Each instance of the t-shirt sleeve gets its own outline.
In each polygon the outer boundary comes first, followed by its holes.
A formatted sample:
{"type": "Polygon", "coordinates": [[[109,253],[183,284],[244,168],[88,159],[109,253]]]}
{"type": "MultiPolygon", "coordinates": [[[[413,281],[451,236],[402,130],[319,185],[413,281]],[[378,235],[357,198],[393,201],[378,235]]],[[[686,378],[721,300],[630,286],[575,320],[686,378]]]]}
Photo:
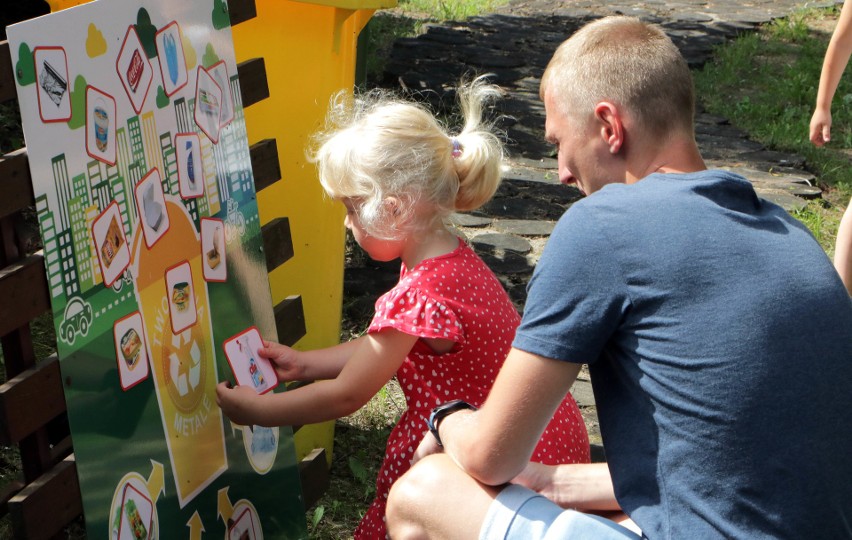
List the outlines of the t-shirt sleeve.
{"type": "Polygon", "coordinates": [[[375,306],[375,314],[368,329],[368,333],[377,332],[386,328],[393,328],[404,333],[424,338],[448,339],[460,343],[464,342],[463,328],[457,314],[445,303],[419,288],[398,286],[378,299],[375,306]]]}
{"type": "Polygon", "coordinates": [[[599,358],[605,346],[615,333],[629,305],[625,284],[618,263],[618,254],[614,253],[607,238],[605,227],[587,207],[577,203],[561,218],[549,240],[531,278],[521,324],[517,331],[513,347],[544,357],[578,363],[593,363],[599,358]]]}

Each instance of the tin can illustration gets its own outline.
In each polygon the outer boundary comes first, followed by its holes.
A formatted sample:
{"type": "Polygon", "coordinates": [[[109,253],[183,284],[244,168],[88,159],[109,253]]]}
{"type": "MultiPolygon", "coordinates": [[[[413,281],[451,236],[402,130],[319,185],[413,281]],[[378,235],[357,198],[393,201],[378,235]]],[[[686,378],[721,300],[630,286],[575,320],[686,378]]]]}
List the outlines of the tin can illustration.
{"type": "Polygon", "coordinates": [[[106,151],[108,142],[109,118],[104,100],[99,98],[96,102],[93,111],[93,118],[95,129],[95,142],[99,151],[104,152],[106,151]]]}
{"type": "Polygon", "coordinates": [[[127,81],[131,91],[135,93],[138,87],[144,71],[144,64],[139,49],[133,50],[133,52],[126,74],[127,81]]]}
{"type": "Polygon", "coordinates": [[[142,343],[140,338],[135,329],[131,328],[122,336],[120,343],[120,348],[124,359],[128,367],[132,370],[135,366],[140,356],[142,343]]]}
{"type": "Polygon", "coordinates": [[[185,207],[172,196],[165,196],[165,207],[170,225],[169,233],[148,249],[139,228],[134,236],[131,263],[135,279],[135,291],[142,316],[152,374],[179,501],[182,508],[227,469],[225,448],[223,416],[215,401],[215,389],[217,382],[216,362],[208,293],[203,274],[200,240],[194,224],[185,207]],[[177,334],[173,334],[170,316],[170,302],[180,302],[184,289],[180,280],[168,291],[164,276],[168,269],[186,260],[195,303],[188,302],[184,309],[196,309],[197,322],[177,334]],[[187,259],[187,253],[195,255],[187,259]]]}

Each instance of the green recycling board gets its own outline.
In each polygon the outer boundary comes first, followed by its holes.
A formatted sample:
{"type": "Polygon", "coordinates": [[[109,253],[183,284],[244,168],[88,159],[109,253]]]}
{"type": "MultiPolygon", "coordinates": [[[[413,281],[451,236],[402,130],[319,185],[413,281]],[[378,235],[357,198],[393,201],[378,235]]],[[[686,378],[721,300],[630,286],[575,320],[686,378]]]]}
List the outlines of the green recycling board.
{"type": "Polygon", "coordinates": [[[307,534],[291,429],[234,425],[215,404],[215,385],[238,374],[261,393],[275,389],[274,374],[255,357],[260,337],[277,338],[228,14],[224,1],[101,0],[11,26],[7,30],[30,165],[66,398],[89,537],[131,540],[209,536],[230,539],[306,538],[307,534]]]}

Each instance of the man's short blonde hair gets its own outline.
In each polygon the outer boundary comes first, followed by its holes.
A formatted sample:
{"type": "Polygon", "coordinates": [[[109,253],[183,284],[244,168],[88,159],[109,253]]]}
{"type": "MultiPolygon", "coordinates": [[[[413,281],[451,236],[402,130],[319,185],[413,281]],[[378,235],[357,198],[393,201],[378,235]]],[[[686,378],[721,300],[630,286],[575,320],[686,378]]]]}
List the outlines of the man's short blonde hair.
{"type": "Polygon", "coordinates": [[[560,113],[584,122],[590,118],[596,105],[603,101],[611,102],[634,119],[642,132],[650,136],[664,137],[677,130],[692,134],[694,129],[694,93],[692,79],[688,66],[676,47],[660,28],[631,17],[615,16],[601,19],[584,26],[558,47],[544,73],[541,84],[541,95],[548,91],[560,113]]]}

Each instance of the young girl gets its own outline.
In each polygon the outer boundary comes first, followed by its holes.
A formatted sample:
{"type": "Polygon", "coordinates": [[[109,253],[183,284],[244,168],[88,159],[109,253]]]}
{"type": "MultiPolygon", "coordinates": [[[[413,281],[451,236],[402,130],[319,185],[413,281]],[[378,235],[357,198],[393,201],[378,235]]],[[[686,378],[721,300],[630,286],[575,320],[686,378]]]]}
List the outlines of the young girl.
{"type": "MultiPolygon", "coordinates": [[[[844,2],[840,16],[826,52],[822,68],[815,110],[810,123],[810,140],[817,146],[821,146],[830,141],[830,130],[832,122],[831,111],[831,104],[841,77],[852,52],[852,2],[844,2]]],[[[852,296],[852,201],[851,199],[839,226],[836,240],[834,262],[836,268],[848,291],[852,296]]]]}
{"type": "MultiPolygon", "coordinates": [[[[258,396],[252,388],[230,388],[224,383],[218,386],[218,403],[227,416],[237,423],[270,426],[314,423],[349,415],[362,406],[396,374],[408,407],[390,435],[376,487],[376,497],[354,534],[355,538],[385,538],[385,501],[392,482],[409,469],[413,453],[426,431],[426,420],[434,406],[458,397],[478,407],[484,401],[509,350],[520,318],[496,277],[467,244],[445,227],[444,220],[451,212],[476,210],[494,195],[500,180],[502,145],[482,121],[482,106],[499,92],[479,79],[458,91],[465,124],[460,134],[451,136],[424,107],[373,93],[347,104],[337,101],[328,119],[335,129],[323,136],[316,158],[324,191],[347,207],[346,225],[369,256],[379,261],[402,260],[400,282],[376,302],[376,313],[364,337],[327,349],[301,352],[267,341],[258,353],[272,361],[281,380],[321,380],[313,384],[282,393],[258,396]]],[[[537,447],[533,460],[548,464],[589,462],[589,444],[584,422],[570,394],[555,414],[537,447]]]]}

